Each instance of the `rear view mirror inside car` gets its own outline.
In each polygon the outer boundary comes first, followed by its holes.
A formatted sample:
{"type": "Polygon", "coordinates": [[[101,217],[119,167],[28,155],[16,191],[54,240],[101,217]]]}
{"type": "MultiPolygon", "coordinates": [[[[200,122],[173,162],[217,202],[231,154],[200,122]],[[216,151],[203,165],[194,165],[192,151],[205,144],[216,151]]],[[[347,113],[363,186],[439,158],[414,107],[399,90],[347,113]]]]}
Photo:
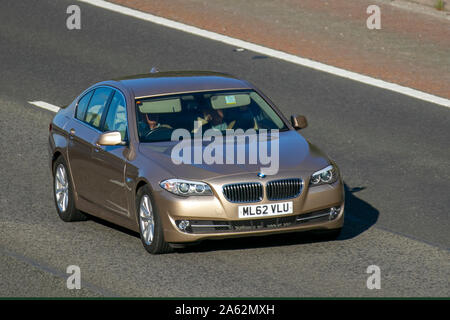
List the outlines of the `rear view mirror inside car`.
{"type": "Polygon", "coordinates": [[[215,95],[211,97],[211,104],[213,109],[223,109],[228,108],[245,106],[250,104],[250,96],[247,94],[235,94],[231,95],[229,94],[227,95],[215,95]]]}

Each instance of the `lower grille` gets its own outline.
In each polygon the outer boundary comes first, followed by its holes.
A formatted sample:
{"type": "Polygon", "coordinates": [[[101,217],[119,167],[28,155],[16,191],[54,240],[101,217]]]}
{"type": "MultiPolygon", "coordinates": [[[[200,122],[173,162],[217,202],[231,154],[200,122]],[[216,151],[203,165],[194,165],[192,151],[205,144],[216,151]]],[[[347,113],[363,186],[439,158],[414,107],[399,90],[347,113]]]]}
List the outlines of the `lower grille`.
{"type": "Polygon", "coordinates": [[[263,229],[267,229],[287,227],[294,225],[296,222],[296,216],[291,216],[287,217],[284,217],[254,220],[240,221],[232,221],[230,224],[232,231],[246,231],[263,229]]]}
{"type": "Polygon", "coordinates": [[[269,200],[282,200],[287,199],[294,198],[300,195],[302,188],[303,184],[302,179],[296,178],[291,179],[275,180],[267,182],[266,191],[266,195],[269,200]]]}
{"type": "Polygon", "coordinates": [[[228,201],[233,202],[239,202],[243,203],[248,202],[257,202],[262,200],[263,190],[262,184],[250,182],[251,183],[243,183],[231,184],[223,186],[223,191],[224,195],[228,201]]]}
{"type": "MultiPolygon", "coordinates": [[[[185,231],[185,232],[197,234],[208,233],[244,232],[247,231],[282,228],[299,225],[304,223],[313,222],[326,221],[335,219],[340,208],[332,208],[326,209],[305,214],[283,217],[279,217],[263,219],[243,220],[225,221],[203,220],[189,220],[189,226],[185,231]]],[[[177,225],[182,221],[176,221],[177,225]]]]}

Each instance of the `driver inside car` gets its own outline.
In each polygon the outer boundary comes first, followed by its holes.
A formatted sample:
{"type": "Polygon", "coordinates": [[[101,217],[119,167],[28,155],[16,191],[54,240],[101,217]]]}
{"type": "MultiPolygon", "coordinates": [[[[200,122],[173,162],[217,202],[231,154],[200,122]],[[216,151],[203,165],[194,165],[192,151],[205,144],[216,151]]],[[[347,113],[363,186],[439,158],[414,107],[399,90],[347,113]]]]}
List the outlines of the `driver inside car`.
{"type": "Polygon", "coordinates": [[[160,121],[160,117],[159,114],[153,114],[147,113],[146,115],[145,113],[145,118],[150,130],[151,131],[161,127],[166,128],[172,129],[172,127],[171,126],[167,124],[163,124],[158,121],[160,121]]]}

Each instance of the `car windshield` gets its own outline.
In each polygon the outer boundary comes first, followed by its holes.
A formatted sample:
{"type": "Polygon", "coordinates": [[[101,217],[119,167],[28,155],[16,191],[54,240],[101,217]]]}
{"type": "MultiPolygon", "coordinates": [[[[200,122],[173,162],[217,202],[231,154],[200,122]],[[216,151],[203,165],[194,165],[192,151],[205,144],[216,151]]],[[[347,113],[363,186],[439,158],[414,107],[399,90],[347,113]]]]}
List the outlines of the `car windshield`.
{"type": "Polygon", "coordinates": [[[261,129],[271,130],[276,129],[282,131],[288,129],[283,121],[264,99],[253,90],[241,90],[239,91],[221,91],[190,93],[136,100],[136,115],[139,138],[141,142],[171,141],[172,132],[176,129],[184,129],[193,134],[211,129],[219,130],[224,134],[227,129],[235,130],[240,129],[244,130],[253,129],[257,132],[261,129]]]}

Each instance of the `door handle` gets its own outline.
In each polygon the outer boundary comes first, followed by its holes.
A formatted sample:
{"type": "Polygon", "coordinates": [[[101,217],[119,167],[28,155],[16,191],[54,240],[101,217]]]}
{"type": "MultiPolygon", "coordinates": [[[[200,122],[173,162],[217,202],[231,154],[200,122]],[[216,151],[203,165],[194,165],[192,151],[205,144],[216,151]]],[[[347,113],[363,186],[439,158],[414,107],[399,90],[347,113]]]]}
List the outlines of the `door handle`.
{"type": "Polygon", "coordinates": [[[76,132],[75,129],[71,128],[73,129],[70,129],[69,134],[70,139],[74,139],[73,138],[76,132]]]}

